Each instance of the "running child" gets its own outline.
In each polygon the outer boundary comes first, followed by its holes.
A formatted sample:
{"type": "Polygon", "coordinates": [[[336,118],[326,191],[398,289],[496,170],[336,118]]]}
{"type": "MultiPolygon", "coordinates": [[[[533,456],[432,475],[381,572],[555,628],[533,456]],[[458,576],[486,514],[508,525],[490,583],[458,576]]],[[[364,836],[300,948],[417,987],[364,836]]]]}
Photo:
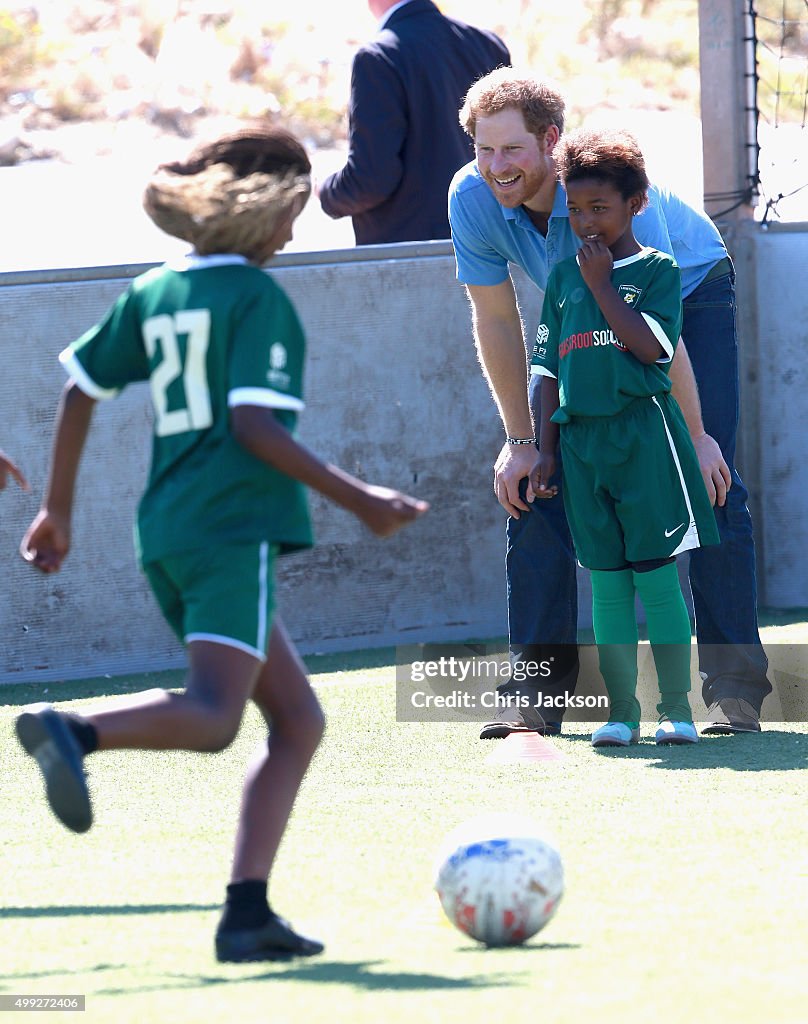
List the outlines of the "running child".
{"type": "Polygon", "coordinates": [[[39,762],[52,811],[69,830],[85,832],[93,820],[83,760],[93,752],[114,749],[220,751],[236,738],[247,700],[255,702],[269,729],[245,779],[230,882],[214,945],[219,961],[255,961],[318,954],[323,944],[301,935],[269,908],[267,892],[270,871],[300,785],[324,729],[323,716],[300,659],[273,606],[273,572],[277,557],[313,544],[305,487],[312,487],[357,516],[374,534],[385,538],[421,516],[428,504],[392,490],[367,484],[320,460],[294,438],[294,427],[303,402],[304,335],[291,301],[261,266],[291,238],[292,226],[310,193],[310,162],[299,140],[281,128],[258,122],[197,148],[186,161],[160,166],[145,190],[144,207],[159,227],[193,245],[192,255],[139,276],[104,319],[59,356],[69,376],[59,408],[49,479],[41,507],[20,545],[23,556],[46,574],[58,571],[70,547],[71,511],[80,459],[96,401],[116,396],[130,382],[149,381],[153,406],[153,446],[150,476],[137,516],[137,555],[165,618],[186,646],[189,667],[183,692],[149,691],[120,703],[102,705],[78,715],[43,707],[22,712],[15,727],[22,746],[39,762]]]}
{"type": "Polygon", "coordinates": [[[551,497],[556,447],[560,437],[565,505],[579,563],[591,571],[594,628],[601,670],[610,699],[610,721],[593,733],[592,746],[626,746],[639,740],[640,705],[636,698],[638,634],[634,595],[642,600],[660,688],[657,744],[697,743],[690,705],[690,622],[674,561],[682,551],[719,542],[716,522],[682,413],[670,393],[668,370],[682,326],[682,302],[678,268],[670,256],[637,243],[631,220],[647,203],[648,180],[641,151],[630,133],[619,131],[580,131],[563,139],[555,153],[572,227],[582,244],[576,256],[559,263],[549,276],[531,369],[542,376],[540,446],[528,489],[530,498],[551,497]]]}

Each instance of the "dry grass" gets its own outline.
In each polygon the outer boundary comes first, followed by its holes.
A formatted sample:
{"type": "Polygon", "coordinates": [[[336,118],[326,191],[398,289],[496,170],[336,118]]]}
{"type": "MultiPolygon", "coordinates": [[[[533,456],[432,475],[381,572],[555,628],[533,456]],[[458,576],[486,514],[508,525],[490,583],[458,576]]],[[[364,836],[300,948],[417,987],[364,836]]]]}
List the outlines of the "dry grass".
{"type": "MultiPolygon", "coordinates": [[[[162,130],[186,137],[195,135],[200,122],[216,115],[236,118],[283,113],[284,120],[313,146],[328,146],[344,138],[351,59],[358,43],[372,34],[375,22],[363,3],[326,5],[316,0],[297,0],[293,14],[243,0],[177,0],[173,5],[151,0],[45,1],[0,9],[0,114],[17,130],[42,132],[69,123],[144,120],[162,130]]],[[[562,79],[571,102],[572,123],[582,120],[595,106],[642,106],[698,112],[697,0],[671,0],[663,6],[643,0],[570,0],[560,7],[517,0],[443,0],[443,12],[498,31],[510,46],[515,63],[534,68],[545,76],[562,79]]]]}

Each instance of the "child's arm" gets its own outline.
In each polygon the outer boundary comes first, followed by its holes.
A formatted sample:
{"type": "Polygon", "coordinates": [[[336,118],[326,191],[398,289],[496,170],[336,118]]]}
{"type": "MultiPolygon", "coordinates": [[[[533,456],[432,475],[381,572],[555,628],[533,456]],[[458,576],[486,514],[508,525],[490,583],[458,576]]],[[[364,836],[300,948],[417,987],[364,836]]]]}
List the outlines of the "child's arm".
{"type": "Polygon", "coordinates": [[[258,406],[239,405],[231,408],[231,428],[236,441],[258,458],[291,477],[311,487],[354,514],[378,536],[389,536],[424,513],[429,507],[427,502],[415,499],[397,491],[368,484],[329,464],[324,463],[291,435],[276,418],[270,409],[258,406]]]}
{"type": "Polygon", "coordinates": [[[641,362],[648,365],[655,363],[664,353],[662,346],[642,316],[628,305],[620,296],[612,284],[610,278],[613,265],[612,253],[601,241],[585,241],[578,252],[578,261],[582,276],[612,330],[626,348],[641,362]]]}
{"type": "Polygon", "coordinates": [[[6,487],[8,474],[13,477],[24,491],[30,491],[30,485],[22,472],[14,461],[0,449],[0,491],[6,487]]]}
{"type": "Polygon", "coordinates": [[[84,393],[71,379],[64,389],[58,412],[48,482],[39,512],[25,534],[20,547],[21,556],[45,573],[57,572],[69,550],[71,518],[75,484],[80,460],[96,401],[84,393]]]}
{"type": "Polygon", "coordinates": [[[551,418],[559,406],[559,392],[557,379],[546,374],[541,380],[541,417],[538,458],[530,474],[526,495],[529,502],[535,497],[542,498],[553,498],[557,493],[557,486],[549,487],[549,480],[554,475],[556,466],[555,453],[558,444],[559,428],[557,423],[551,422],[551,418]]]}

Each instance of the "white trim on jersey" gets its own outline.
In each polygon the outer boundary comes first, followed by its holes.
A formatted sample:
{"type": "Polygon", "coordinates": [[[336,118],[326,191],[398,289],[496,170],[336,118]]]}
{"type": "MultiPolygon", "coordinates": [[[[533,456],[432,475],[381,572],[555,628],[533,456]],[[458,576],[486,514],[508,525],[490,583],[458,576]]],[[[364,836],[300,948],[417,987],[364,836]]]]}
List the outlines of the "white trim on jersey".
{"type": "Polygon", "coordinates": [[[660,412],[672,459],[676,468],[685,502],[688,518],[687,528],[678,546],[668,557],[673,557],[687,550],[700,547],[700,542],[690,499],[677,451],[662,408],[656,396],[652,396],[651,400],[660,412]]]}
{"type": "Polygon", "coordinates": [[[540,375],[549,377],[553,379],[557,379],[555,375],[550,370],[544,366],[539,364],[531,364],[530,371],[532,375],[540,375]]]}
{"type": "Polygon", "coordinates": [[[267,653],[233,638],[215,634],[201,633],[188,634],[184,637],[184,641],[187,645],[195,641],[200,641],[219,644],[225,646],[232,647],[251,655],[261,661],[266,661],[267,653]]]}
{"type": "Polygon", "coordinates": [[[303,410],[305,406],[303,401],[295,396],[285,394],[269,388],[253,387],[235,388],[228,393],[228,408],[243,405],[252,405],[270,408],[298,411],[303,410]]]}
{"type": "Polygon", "coordinates": [[[658,363],[665,363],[670,362],[673,356],[673,345],[659,322],[649,314],[642,312],[640,314],[662,347],[666,355],[655,361],[658,363]]]}
{"type": "Polygon", "coordinates": [[[202,255],[192,252],[172,259],[166,262],[165,266],[170,269],[179,272],[191,270],[231,265],[245,265],[250,262],[243,256],[239,254],[220,254],[202,255]]]}
{"type": "Polygon", "coordinates": [[[643,247],[639,252],[633,255],[613,262],[613,269],[624,267],[641,260],[650,252],[653,251],[648,247],[643,247]]]}
{"type": "Polygon", "coordinates": [[[81,390],[88,396],[96,400],[104,400],[114,398],[120,393],[119,389],[106,389],[95,383],[88,374],[72,349],[68,347],[59,354],[58,358],[65,370],[75,381],[81,390]]]}

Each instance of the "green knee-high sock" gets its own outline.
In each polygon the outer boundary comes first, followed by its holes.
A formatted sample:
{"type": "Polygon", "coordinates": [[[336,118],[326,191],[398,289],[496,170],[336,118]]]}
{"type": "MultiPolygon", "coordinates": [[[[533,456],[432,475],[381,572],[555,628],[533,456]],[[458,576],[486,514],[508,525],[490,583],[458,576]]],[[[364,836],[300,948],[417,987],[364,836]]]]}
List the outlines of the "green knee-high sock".
{"type": "Polygon", "coordinates": [[[687,696],[691,688],[690,672],[691,640],[690,622],[675,563],[670,563],[648,572],[633,572],[634,583],[646,613],[648,637],[651,645],[659,682],[660,703],[656,706],[661,719],[692,722],[692,714],[687,696]]]}
{"type": "Polygon", "coordinates": [[[593,627],[598,651],[600,668],[610,700],[610,721],[623,722],[635,729],[639,724],[640,706],[636,697],[637,675],[637,651],[638,635],[635,610],[635,592],[631,569],[615,571],[591,571],[593,602],[593,627]]]}

